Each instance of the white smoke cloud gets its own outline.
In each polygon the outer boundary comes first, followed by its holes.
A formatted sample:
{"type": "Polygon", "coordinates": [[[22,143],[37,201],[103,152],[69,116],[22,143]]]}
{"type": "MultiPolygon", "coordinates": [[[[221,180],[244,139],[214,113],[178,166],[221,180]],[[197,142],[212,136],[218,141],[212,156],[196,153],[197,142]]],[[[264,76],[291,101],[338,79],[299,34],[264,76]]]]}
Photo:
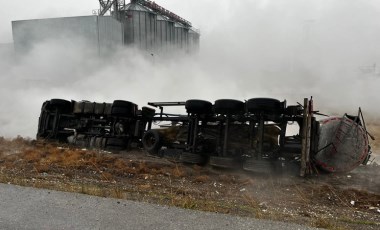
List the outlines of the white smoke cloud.
{"type": "MultiPolygon", "coordinates": [[[[272,0],[244,1],[200,1],[179,1],[170,0],[157,2],[191,21],[202,30],[200,54],[192,56],[179,56],[164,58],[157,54],[153,56],[131,50],[122,50],[113,58],[99,60],[84,53],[82,44],[69,48],[50,41],[35,45],[34,49],[20,59],[14,58],[8,51],[0,51],[2,73],[0,80],[1,85],[0,136],[14,136],[19,135],[35,137],[40,107],[43,101],[54,98],[111,102],[116,99],[130,100],[142,106],[149,101],[180,101],[192,98],[199,98],[212,101],[222,98],[248,99],[254,97],[274,97],[280,99],[287,99],[290,103],[301,102],[304,97],[314,96],[316,108],[322,112],[341,114],[345,112],[356,113],[359,106],[363,108],[366,116],[377,120],[380,113],[378,89],[380,82],[376,67],[365,74],[362,70],[380,61],[380,35],[379,4],[375,1],[334,0],[328,1],[305,0],[276,1],[272,0]]],[[[30,18],[60,16],[65,16],[49,7],[34,16],[29,13],[30,18]]],[[[72,6],[66,6],[64,12],[73,15],[72,6]]],[[[85,14],[85,6],[82,2],[79,13],[85,14]]],[[[0,30],[0,38],[6,38],[4,30],[0,30]]],[[[25,17],[9,19],[25,19],[25,17]]],[[[87,11],[92,11],[93,5],[87,11]]]]}

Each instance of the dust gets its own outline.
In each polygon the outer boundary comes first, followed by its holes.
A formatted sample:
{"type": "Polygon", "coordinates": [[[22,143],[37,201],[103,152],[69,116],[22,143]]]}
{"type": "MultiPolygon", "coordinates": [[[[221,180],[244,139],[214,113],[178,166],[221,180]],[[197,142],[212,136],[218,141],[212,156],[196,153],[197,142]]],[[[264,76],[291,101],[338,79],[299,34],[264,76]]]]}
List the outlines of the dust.
{"type": "MultiPolygon", "coordinates": [[[[254,97],[273,97],[293,103],[300,102],[305,97],[314,96],[316,109],[324,113],[331,113],[341,115],[345,112],[355,114],[360,105],[366,117],[376,120],[380,111],[373,103],[380,100],[377,90],[380,80],[375,63],[379,63],[380,57],[377,51],[380,47],[378,41],[380,36],[378,14],[380,7],[378,1],[343,1],[334,0],[329,2],[292,0],[286,2],[265,0],[234,2],[223,0],[216,5],[211,1],[168,1],[164,3],[159,3],[194,22],[195,26],[201,29],[201,51],[196,55],[172,54],[164,56],[150,51],[140,52],[130,49],[121,49],[112,57],[100,58],[85,52],[83,42],[79,42],[68,46],[60,41],[46,41],[35,45],[31,51],[20,57],[15,57],[7,51],[0,50],[2,77],[0,81],[2,88],[0,95],[3,99],[4,110],[0,111],[0,136],[13,137],[18,135],[34,137],[36,131],[40,107],[43,101],[54,98],[111,102],[116,99],[130,100],[142,106],[149,101],[180,101],[192,98],[198,98],[212,101],[223,98],[248,99],[254,97]]],[[[44,17],[63,16],[62,12],[52,11],[44,17]]],[[[29,18],[39,18],[39,13],[33,16],[28,12],[29,18]]],[[[20,16],[16,15],[9,20],[17,20],[20,16]]],[[[80,4],[81,11],[84,5],[80,4]]]]}
{"type": "Polygon", "coordinates": [[[373,136],[374,136],[375,140],[370,140],[370,144],[372,152],[373,152],[371,161],[379,165],[380,165],[380,121],[379,123],[371,121],[370,121],[367,127],[368,132],[373,136]]]}

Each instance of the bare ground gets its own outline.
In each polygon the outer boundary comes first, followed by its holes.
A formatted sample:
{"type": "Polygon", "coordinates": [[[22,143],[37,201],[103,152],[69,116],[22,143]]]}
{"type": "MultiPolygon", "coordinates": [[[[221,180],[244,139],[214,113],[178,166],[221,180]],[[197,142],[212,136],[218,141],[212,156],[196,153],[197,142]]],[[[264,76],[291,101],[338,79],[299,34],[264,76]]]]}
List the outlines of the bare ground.
{"type": "Polygon", "coordinates": [[[213,168],[179,164],[169,160],[150,157],[141,151],[112,153],[99,151],[77,149],[59,145],[26,140],[20,137],[10,141],[0,137],[0,182],[26,186],[81,193],[92,195],[141,201],[176,206],[183,208],[200,210],[297,223],[317,227],[331,229],[380,229],[380,166],[376,165],[361,167],[354,171],[346,174],[325,175],[321,174],[308,178],[299,178],[296,172],[289,172],[282,175],[260,175],[239,171],[231,171],[219,170],[213,168]]]}

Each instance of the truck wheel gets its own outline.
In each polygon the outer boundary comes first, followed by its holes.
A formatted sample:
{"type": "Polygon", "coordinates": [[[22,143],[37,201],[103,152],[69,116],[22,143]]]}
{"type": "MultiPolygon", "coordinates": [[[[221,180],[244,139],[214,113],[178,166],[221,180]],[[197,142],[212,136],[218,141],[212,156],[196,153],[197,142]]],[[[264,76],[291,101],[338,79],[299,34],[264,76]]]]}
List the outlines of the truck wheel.
{"type": "Polygon", "coordinates": [[[149,153],[153,155],[158,155],[160,148],[161,150],[162,144],[162,138],[160,134],[157,130],[152,129],[150,130],[149,130],[143,135],[142,140],[142,144],[144,149],[149,153]]]}
{"type": "Polygon", "coordinates": [[[290,105],[292,106],[287,106],[285,109],[285,114],[291,116],[301,115],[303,111],[302,107],[298,105],[290,105]]]}
{"type": "Polygon", "coordinates": [[[187,100],[185,104],[185,106],[187,113],[200,114],[211,114],[212,112],[212,103],[208,101],[192,99],[193,100],[187,100]]]}
{"type": "Polygon", "coordinates": [[[220,114],[229,114],[233,115],[238,114],[244,112],[244,103],[240,101],[231,99],[223,99],[215,101],[214,107],[215,113],[220,114]]]}
{"type": "Polygon", "coordinates": [[[186,152],[182,152],[181,156],[180,157],[180,161],[184,163],[195,164],[204,164],[205,162],[205,157],[199,154],[192,153],[186,152]]]}
{"type": "Polygon", "coordinates": [[[237,161],[233,158],[223,157],[211,156],[210,159],[209,164],[212,166],[219,168],[232,169],[236,169],[240,168],[240,167],[237,161]]]}
{"type": "Polygon", "coordinates": [[[105,149],[107,140],[107,138],[101,137],[93,137],[94,139],[92,143],[92,146],[89,146],[94,148],[97,149],[105,149]]]}
{"type": "Polygon", "coordinates": [[[117,116],[131,117],[135,117],[138,108],[137,105],[131,102],[119,100],[115,100],[113,103],[111,111],[111,114],[117,116]]]}
{"type": "Polygon", "coordinates": [[[152,119],[155,115],[155,111],[156,113],[155,109],[154,109],[147,107],[143,106],[145,107],[142,107],[141,112],[143,118],[148,119],[152,119]]]}
{"type": "Polygon", "coordinates": [[[279,100],[270,98],[252,98],[254,99],[249,99],[246,103],[246,107],[248,112],[253,113],[261,113],[259,112],[274,114],[280,114],[284,111],[283,105],[279,100]]]}
{"type": "Polygon", "coordinates": [[[61,99],[51,99],[49,104],[48,106],[49,110],[59,109],[62,113],[71,113],[72,111],[72,103],[69,101],[61,99]]]}

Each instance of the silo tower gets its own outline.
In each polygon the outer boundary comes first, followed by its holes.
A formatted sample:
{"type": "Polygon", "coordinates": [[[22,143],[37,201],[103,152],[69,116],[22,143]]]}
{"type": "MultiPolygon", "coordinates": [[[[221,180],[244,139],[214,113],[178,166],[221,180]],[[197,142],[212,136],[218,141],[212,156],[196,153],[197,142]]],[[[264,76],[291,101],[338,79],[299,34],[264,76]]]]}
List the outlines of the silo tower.
{"type": "Polygon", "coordinates": [[[153,1],[145,0],[132,0],[126,5],[124,0],[99,0],[101,6],[99,12],[100,15],[104,15],[108,11],[124,25],[124,41],[126,46],[134,46],[150,52],[163,52],[168,51],[172,47],[189,52],[189,51],[196,50],[199,45],[199,34],[196,30],[192,28],[192,24],[188,21],[174,13],[160,6],[153,1]]]}

